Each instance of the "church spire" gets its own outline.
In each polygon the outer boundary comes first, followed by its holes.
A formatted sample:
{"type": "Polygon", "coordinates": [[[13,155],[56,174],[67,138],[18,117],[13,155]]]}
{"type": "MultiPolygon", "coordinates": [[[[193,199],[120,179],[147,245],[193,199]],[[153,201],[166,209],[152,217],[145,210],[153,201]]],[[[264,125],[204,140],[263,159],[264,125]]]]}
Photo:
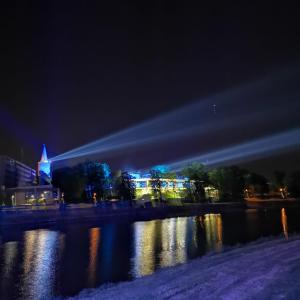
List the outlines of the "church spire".
{"type": "Polygon", "coordinates": [[[43,147],[41,159],[40,161],[43,162],[48,162],[47,152],[45,144],[43,144],[43,147]]]}
{"type": "Polygon", "coordinates": [[[43,144],[42,154],[41,159],[38,163],[38,171],[39,183],[42,184],[51,184],[51,161],[48,160],[47,152],[45,144],[43,144]]]}

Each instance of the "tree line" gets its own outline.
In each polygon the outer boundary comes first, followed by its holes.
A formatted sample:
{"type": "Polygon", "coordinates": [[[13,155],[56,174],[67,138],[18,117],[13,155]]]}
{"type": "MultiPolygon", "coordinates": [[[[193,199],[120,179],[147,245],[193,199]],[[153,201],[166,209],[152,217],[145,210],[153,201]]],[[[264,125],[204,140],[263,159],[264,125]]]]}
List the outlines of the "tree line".
{"type": "MultiPolygon", "coordinates": [[[[300,197],[300,170],[289,175],[283,172],[279,171],[274,172],[273,179],[269,182],[266,177],[251,171],[235,166],[220,167],[209,170],[203,165],[195,162],[186,166],[179,172],[173,172],[167,169],[163,170],[156,168],[150,169],[151,184],[153,197],[159,201],[163,201],[163,179],[167,179],[171,182],[175,192],[175,183],[178,176],[185,179],[185,197],[188,201],[195,202],[208,202],[204,187],[210,186],[218,190],[219,198],[220,201],[241,201],[246,197],[251,197],[258,196],[261,198],[267,197],[273,194],[281,196],[283,198],[288,196],[295,197],[300,197]]],[[[122,171],[112,172],[107,164],[94,161],[86,161],[75,166],[62,168],[53,171],[52,184],[63,192],[66,201],[77,202],[95,200],[100,201],[115,198],[122,200],[134,201],[136,194],[136,188],[135,183],[130,173],[122,171]]]]}
{"type": "Polygon", "coordinates": [[[123,200],[135,200],[135,186],[131,176],[126,172],[119,171],[112,173],[109,167],[106,163],[100,163],[96,161],[87,161],[72,167],[66,167],[54,170],[52,177],[52,185],[60,189],[63,194],[65,200],[71,202],[79,202],[92,200],[96,198],[97,201],[105,200],[113,198],[117,198],[123,200]]]}

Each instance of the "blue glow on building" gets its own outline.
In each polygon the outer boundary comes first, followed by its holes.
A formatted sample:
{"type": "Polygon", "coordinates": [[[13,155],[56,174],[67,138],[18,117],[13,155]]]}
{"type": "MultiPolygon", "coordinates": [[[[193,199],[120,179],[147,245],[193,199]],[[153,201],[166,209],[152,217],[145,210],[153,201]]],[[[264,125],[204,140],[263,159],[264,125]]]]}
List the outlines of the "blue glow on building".
{"type": "Polygon", "coordinates": [[[45,144],[43,144],[43,147],[41,159],[38,164],[38,174],[40,181],[40,183],[46,183],[46,182],[50,183],[51,181],[51,162],[52,161],[48,160],[47,152],[45,144]]]}
{"type": "Polygon", "coordinates": [[[169,172],[170,169],[169,168],[167,165],[159,165],[155,166],[151,169],[162,173],[166,173],[169,172]]]}
{"type": "Polygon", "coordinates": [[[109,178],[111,175],[111,171],[109,165],[105,163],[102,163],[103,170],[105,178],[109,178]]]}
{"type": "Polygon", "coordinates": [[[129,174],[133,179],[137,179],[141,178],[141,174],[137,172],[129,172],[129,174]]]}

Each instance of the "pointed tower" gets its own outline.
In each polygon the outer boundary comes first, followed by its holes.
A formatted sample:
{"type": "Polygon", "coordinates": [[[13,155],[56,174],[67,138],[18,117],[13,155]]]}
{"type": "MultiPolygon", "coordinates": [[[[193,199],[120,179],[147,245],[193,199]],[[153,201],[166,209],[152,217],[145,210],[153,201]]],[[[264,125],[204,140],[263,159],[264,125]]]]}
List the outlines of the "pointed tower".
{"type": "Polygon", "coordinates": [[[38,171],[39,183],[42,184],[50,184],[51,182],[51,161],[48,160],[46,147],[44,143],[43,146],[41,159],[38,163],[38,171]]]}

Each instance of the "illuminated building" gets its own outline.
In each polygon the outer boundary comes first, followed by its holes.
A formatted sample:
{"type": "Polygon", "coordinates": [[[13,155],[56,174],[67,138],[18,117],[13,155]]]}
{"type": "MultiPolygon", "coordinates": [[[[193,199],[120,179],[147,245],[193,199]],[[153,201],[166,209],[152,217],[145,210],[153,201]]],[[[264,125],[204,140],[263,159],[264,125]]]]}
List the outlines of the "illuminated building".
{"type": "Polygon", "coordinates": [[[22,184],[15,185],[10,188],[6,189],[6,199],[7,203],[14,206],[19,205],[31,205],[52,203],[60,198],[60,192],[58,188],[54,188],[51,184],[51,162],[52,161],[48,160],[47,153],[45,145],[43,147],[41,159],[38,163],[38,173],[37,171],[39,186],[34,182],[36,175],[35,171],[31,169],[20,163],[16,163],[19,169],[22,167],[22,171],[23,177],[26,175],[29,179],[30,170],[32,170],[31,172],[33,179],[25,181],[23,179],[22,184]]]}
{"type": "Polygon", "coordinates": [[[41,159],[38,163],[38,171],[39,183],[42,184],[50,184],[51,182],[51,162],[48,158],[45,144],[43,144],[43,147],[41,159]]]}
{"type": "MultiPolygon", "coordinates": [[[[189,184],[190,184],[187,178],[179,177],[173,179],[165,178],[160,178],[161,186],[162,197],[165,199],[182,199],[186,197],[189,184]]],[[[150,174],[146,173],[147,174],[143,174],[136,172],[129,173],[130,174],[135,185],[136,191],[136,198],[137,200],[141,199],[148,200],[155,198],[153,184],[153,180],[150,174]]],[[[211,186],[208,186],[204,188],[205,190],[205,194],[207,199],[211,199],[213,201],[217,201],[219,198],[218,190],[217,190],[211,186]]],[[[193,186],[193,181],[191,181],[191,185],[193,186]]]]}

